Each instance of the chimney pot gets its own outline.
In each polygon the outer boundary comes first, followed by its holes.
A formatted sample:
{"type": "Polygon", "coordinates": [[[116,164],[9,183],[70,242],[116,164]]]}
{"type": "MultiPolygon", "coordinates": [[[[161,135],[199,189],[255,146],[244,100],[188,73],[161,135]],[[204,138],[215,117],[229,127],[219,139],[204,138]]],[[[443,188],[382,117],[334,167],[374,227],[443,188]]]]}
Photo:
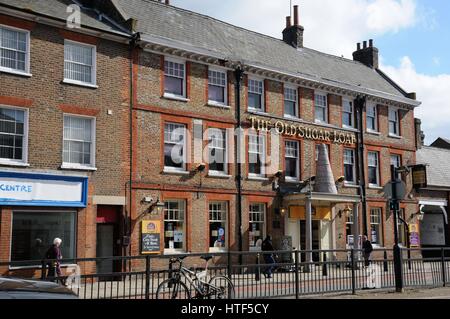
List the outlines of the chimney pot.
{"type": "Polygon", "coordinates": [[[361,48],[361,43],[357,43],[357,50],[359,51],[361,48]]]}
{"type": "Polygon", "coordinates": [[[297,26],[299,25],[298,7],[298,5],[295,5],[294,8],[294,25],[297,26]]]}
{"type": "Polygon", "coordinates": [[[369,47],[373,47],[373,39],[370,39],[369,42],[369,47]]]}
{"type": "Polygon", "coordinates": [[[366,49],[367,47],[367,41],[363,41],[363,48],[366,49]]]}
{"type": "Polygon", "coordinates": [[[286,18],[286,28],[290,28],[291,26],[291,17],[289,16],[287,17],[286,18]]]}
{"type": "Polygon", "coordinates": [[[170,0],[165,0],[165,4],[168,5],[170,5],[170,0]]]}

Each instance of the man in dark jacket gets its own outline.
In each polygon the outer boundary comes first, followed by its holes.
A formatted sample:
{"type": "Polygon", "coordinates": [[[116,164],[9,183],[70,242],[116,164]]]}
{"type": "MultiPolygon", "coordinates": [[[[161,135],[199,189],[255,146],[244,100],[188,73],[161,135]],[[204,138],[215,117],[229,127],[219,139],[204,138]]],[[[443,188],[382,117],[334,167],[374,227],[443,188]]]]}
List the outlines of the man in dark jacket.
{"type": "MultiPolygon", "coordinates": [[[[265,263],[269,265],[264,272],[265,277],[268,278],[272,278],[272,273],[275,267],[274,264],[275,264],[275,260],[273,254],[274,253],[268,253],[263,255],[265,263]]],[[[272,243],[271,237],[272,236],[268,235],[262,244],[261,249],[263,251],[273,252],[274,250],[272,243]]]]}
{"type": "Polygon", "coordinates": [[[365,265],[367,267],[369,266],[370,262],[370,256],[373,250],[373,247],[367,236],[363,236],[363,240],[362,247],[364,253],[365,265]]]}

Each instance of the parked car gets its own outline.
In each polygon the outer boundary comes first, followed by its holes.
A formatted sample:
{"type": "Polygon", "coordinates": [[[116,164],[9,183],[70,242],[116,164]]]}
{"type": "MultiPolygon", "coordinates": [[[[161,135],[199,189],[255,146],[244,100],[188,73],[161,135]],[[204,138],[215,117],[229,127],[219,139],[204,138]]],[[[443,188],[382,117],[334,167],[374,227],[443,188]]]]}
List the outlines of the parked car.
{"type": "Polygon", "coordinates": [[[0,277],[0,299],[78,299],[75,293],[68,288],[52,282],[28,280],[14,278],[0,277]]]}

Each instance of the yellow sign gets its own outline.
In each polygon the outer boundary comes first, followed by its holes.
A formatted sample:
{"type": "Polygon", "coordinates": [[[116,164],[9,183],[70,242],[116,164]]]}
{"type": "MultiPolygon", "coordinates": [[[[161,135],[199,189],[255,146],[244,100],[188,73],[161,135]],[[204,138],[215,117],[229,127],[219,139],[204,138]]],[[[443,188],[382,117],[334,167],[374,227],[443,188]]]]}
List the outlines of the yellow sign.
{"type": "Polygon", "coordinates": [[[290,137],[297,137],[312,140],[335,143],[336,144],[342,144],[351,145],[356,144],[356,135],[351,133],[346,133],[333,130],[327,130],[315,128],[311,128],[300,125],[289,124],[282,121],[278,121],[274,123],[270,120],[265,120],[254,117],[249,117],[251,124],[251,128],[257,131],[263,131],[267,132],[275,129],[276,133],[282,135],[290,137]]]}
{"type": "Polygon", "coordinates": [[[418,225],[416,224],[409,224],[409,232],[412,233],[417,233],[419,232],[418,225]]]}
{"type": "MultiPolygon", "coordinates": [[[[331,208],[329,207],[313,207],[312,212],[312,219],[317,220],[331,220],[331,208]]],[[[305,215],[306,210],[304,206],[290,206],[289,209],[289,218],[292,219],[296,219],[305,220],[306,218],[306,213],[305,215]]]]}
{"type": "Polygon", "coordinates": [[[142,254],[159,254],[161,251],[161,221],[143,221],[141,231],[141,250],[142,254]]]}

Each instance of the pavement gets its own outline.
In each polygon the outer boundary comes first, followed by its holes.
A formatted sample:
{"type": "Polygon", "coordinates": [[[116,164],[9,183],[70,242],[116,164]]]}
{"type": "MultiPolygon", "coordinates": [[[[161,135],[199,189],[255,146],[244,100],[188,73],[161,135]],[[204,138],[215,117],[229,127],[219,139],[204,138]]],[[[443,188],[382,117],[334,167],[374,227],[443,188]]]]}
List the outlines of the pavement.
{"type": "Polygon", "coordinates": [[[424,300],[441,299],[446,299],[450,300],[450,288],[448,287],[446,288],[420,289],[405,289],[403,293],[396,293],[395,290],[390,289],[382,290],[368,290],[358,291],[356,295],[346,294],[336,294],[318,295],[312,296],[302,297],[302,299],[420,299],[424,300]]]}

